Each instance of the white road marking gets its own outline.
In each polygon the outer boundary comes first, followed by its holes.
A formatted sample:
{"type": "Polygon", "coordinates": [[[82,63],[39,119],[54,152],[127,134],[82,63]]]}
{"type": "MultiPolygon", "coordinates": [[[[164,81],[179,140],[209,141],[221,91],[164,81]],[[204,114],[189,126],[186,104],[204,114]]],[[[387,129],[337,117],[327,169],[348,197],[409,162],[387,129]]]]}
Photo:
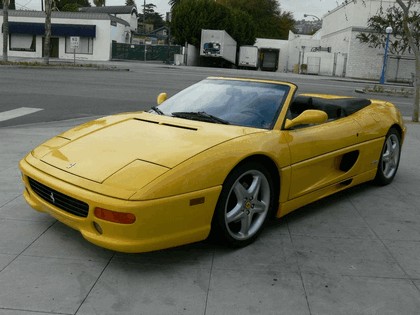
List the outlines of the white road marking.
{"type": "Polygon", "coordinates": [[[17,109],[1,112],[0,113],[0,121],[4,121],[8,120],[22,116],[37,112],[42,110],[44,109],[38,108],[34,108],[22,107],[17,109]]]}

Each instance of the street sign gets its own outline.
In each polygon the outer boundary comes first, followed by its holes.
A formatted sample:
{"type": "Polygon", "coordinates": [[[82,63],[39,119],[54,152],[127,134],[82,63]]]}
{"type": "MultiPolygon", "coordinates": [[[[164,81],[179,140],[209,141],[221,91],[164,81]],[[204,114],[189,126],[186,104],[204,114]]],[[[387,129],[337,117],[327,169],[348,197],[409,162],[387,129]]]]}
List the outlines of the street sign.
{"type": "Polygon", "coordinates": [[[80,37],[76,37],[72,36],[74,37],[70,37],[70,44],[71,48],[75,49],[79,47],[80,37]]]}
{"type": "Polygon", "coordinates": [[[81,37],[75,36],[71,36],[70,39],[70,46],[73,50],[74,60],[74,64],[76,64],[76,49],[79,48],[80,38],[81,37]]]}

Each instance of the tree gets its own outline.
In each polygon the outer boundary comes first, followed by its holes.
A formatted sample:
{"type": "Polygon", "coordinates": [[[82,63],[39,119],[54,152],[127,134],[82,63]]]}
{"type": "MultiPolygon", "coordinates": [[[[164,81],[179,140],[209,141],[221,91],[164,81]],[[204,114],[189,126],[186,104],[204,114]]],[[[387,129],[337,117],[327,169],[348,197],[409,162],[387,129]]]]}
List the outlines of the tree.
{"type": "Polygon", "coordinates": [[[416,69],[414,81],[415,90],[415,94],[413,106],[412,121],[417,122],[419,121],[420,93],[420,51],[419,47],[420,45],[420,41],[414,36],[418,36],[420,32],[420,19],[417,12],[417,19],[413,21],[410,20],[411,10],[414,6],[420,4],[420,0],[410,0],[405,3],[401,0],[397,0],[398,5],[401,7],[404,13],[403,16],[403,26],[404,32],[408,40],[411,49],[415,56],[415,67],[416,69]]]}
{"type": "Polygon", "coordinates": [[[93,0],[93,3],[96,4],[94,5],[98,7],[105,6],[106,2],[106,0],[93,0]]]}
{"type": "Polygon", "coordinates": [[[188,42],[196,46],[200,46],[201,34],[201,29],[207,29],[226,30],[237,42],[240,45],[249,44],[251,45],[255,43],[255,26],[253,21],[249,14],[238,9],[233,9],[218,3],[212,0],[183,0],[174,6],[172,13],[171,32],[178,44],[182,44],[188,42]]]}
{"type": "Polygon", "coordinates": [[[293,29],[295,22],[291,12],[283,12],[280,8],[279,3],[275,0],[215,0],[219,3],[230,8],[240,10],[246,12],[252,19],[256,29],[256,36],[258,37],[280,39],[287,39],[289,30],[293,29]]]}
{"type": "Polygon", "coordinates": [[[58,11],[77,12],[80,7],[89,7],[91,6],[89,0],[56,0],[54,1],[55,7],[58,11]]]}
{"type": "Polygon", "coordinates": [[[418,122],[419,118],[420,86],[420,54],[419,50],[420,40],[420,15],[418,11],[412,10],[414,5],[420,1],[416,0],[411,0],[407,1],[397,0],[399,7],[395,6],[389,8],[384,12],[381,10],[379,14],[371,17],[368,21],[369,32],[360,33],[357,37],[362,43],[367,43],[370,47],[379,48],[384,48],[386,41],[386,35],[384,31],[387,26],[391,26],[394,30],[390,38],[389,47],[391,53],[400,56],[406,53],[413,53],[415,57],[416,70],[415,79],[415,88],[416,90],[413,108],[412,120],[418,122]]]}
{"type": "Polygon", "coordinates": [[[251,16],[247,13],[239,9],[231,9],[230,14],[230,23],[227,28],[227,32],[237,41],[237,46],[248,45],[254,45],[256,38],[256,27],[254,22],[251,16]]]}
{"type": "MultiPolygon", "coordinates": [[[[369,32],[363,32],[356,36],[360,42],[365,43],[374,48],[384,48],[385,46],[387,34],[384,31],[386,27],[391,26],[393,30],[392,37],[390,37],[389,48],[390,53],[397,55],[401,55],[407,52],[411,53],[412,51],[408,41],[408,38],[405,34],[403,24],[403,12],[401,8],[394,6],[389,8],[384,12],[378,14],[378,15],[370,17],[368,21],[368,26],[369,32]]],[[[408,18],[410,24],[418,20],[420,21],[420,15],[418,12],[414,12],[408,18]]],[[[416,42],[420,42],[420,32],[414,34],[416,42]]]]}
{"type": "Polygon", "coordinates": [[[199,46],[201,38],[201,29],[215,29],[226,30],[229,25],[229,13],[228,9],[211,0],[184,0],[175,6],[172,12],[171,32],[178,44],[182,44],[188,42],[195,46],[199,46]]]}
{"type": "MultiPolygon", "coordinates": [[[[15,1],[16,0],[9,0],[8,3],[8,10],[16,10],[15,1]]],[[[3,9],[3,0],[0,0],[0,9],[3,9]]]]}
{"type": "Polygon", "coordinates": [[[149,3],[147,4],[146,4],[144,9],[145,19],[146,23],[151,24],[153,24],[154,28],[159,28],[165,25],[165,23],[161,14],[157,12],[155,12],[156,5],[152,4],[153,3],[149,3]]]}
{"type": "Polygon", "coordinates": [[[8,41],[9,33],[8,14],[8,5],[9,0],[4,0],[3,5],[3,61],[6,62],[8,61],[8,41]]]}
{"type": "Polygon", "coordinates": [[[172,7],[170,8],[173,9],[179,4],[180,4],[181,0],[169,0],[168,4],[172,7]]]}
{"type": "Polygon", "coordinates": [[[47,66],[49,63],[50,53],[50,49],[51,29],[51,16],[52,4],[52,0],[45,0],[45,11],[46,15],[45,22],[45,30],[44,51],[44,62],[47,66]]]}

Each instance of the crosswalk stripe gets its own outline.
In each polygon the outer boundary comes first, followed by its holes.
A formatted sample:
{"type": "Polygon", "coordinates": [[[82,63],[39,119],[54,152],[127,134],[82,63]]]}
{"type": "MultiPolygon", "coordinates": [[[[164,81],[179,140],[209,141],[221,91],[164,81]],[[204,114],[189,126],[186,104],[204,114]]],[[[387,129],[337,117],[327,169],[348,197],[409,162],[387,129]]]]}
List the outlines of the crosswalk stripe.
{"type": "Polygon", "coordinates": [[[22,116],[37,112],[42,110],[44,109],[38,108],[32,108],[26,107],[23,107],[3,112],[0,112],[0,121],[4,121],[8,120],[22,116]]]}

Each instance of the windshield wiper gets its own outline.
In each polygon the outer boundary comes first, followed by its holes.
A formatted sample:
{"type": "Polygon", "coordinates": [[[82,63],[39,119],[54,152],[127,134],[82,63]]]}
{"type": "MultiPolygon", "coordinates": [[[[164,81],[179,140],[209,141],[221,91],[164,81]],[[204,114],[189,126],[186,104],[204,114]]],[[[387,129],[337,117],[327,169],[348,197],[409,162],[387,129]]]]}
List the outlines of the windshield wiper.
{"type": "Polygon", "coordinates": [[[152,106],[151,109],[152,110],[156,112],[156,113],[160,115],[164,115],[164,113],[156,106],[152,106]]]}
{"type": "Polygon", "coordinates": [[[227,124],[226,125],[230,124],[229,122],[220,118],[207,113],[203,111],[201,112],[173,112],[171,115],[175,117],[201,121],[208,122],[223,124],[227,124]]]}

